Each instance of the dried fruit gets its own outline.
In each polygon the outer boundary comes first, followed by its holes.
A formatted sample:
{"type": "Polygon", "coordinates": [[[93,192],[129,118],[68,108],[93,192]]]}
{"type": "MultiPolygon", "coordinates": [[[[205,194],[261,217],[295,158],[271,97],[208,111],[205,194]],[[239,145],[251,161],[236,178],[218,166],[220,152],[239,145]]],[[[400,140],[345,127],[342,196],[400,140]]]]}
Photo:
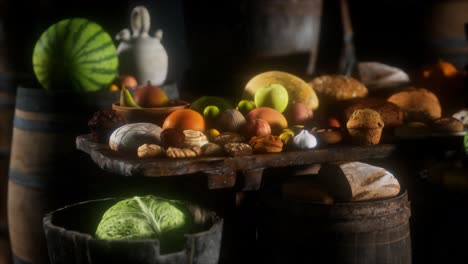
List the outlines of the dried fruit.
{"type": "Polygon", "coordinates": [[[88,122],[88,126],[91,132],[92,136],[95,141],[107,144],[109,140],[110,136],[114,130],[122,126],[126,123],[123,117],[121,116],[115,111],[111,109],[107,109],[105,110],[101,110],[94,113],[92,117],[88,122]]]}
{"type": "Polygon", "coordinates": [[[166,128],[168,129],[164,129],[161,133],[161,145],[163,148],[174,147],[183,147],[183,146],[185,139],[185,134],[180,130],[173,128],[166,128]]]}
{"type": "Polygon", "coordinates": [[[283,147],[283,143],[281,139],[277,136],[270,135],[267,135],[263,136],[257,136],[252,138],[249,142],[249,144],[252,148],[254,153],[274,153],[281,152],[283,147]]]}

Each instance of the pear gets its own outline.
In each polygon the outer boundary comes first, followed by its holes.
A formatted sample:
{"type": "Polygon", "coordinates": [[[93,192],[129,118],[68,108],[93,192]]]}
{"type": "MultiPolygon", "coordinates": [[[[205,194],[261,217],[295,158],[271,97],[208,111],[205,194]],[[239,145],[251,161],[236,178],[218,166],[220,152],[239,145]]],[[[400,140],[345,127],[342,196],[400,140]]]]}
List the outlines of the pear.
{"type": "Polygon", "coordinates": [[[124,86],[122,86],[120,97],[120,106],[124,107],[128,107],[141,108],[134,100],[131,94],[128,89],[124,86]]]}

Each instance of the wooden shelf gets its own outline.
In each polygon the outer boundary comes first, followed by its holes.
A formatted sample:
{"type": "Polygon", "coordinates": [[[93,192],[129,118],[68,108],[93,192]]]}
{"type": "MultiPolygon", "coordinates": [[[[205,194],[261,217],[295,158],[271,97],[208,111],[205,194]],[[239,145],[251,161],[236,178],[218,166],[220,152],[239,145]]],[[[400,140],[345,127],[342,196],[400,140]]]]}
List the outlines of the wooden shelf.
{"type": "Polygon", "coordinates": [[[259,154],[237,157],[203,157],[175,159],[171,158],[162,158],[142,159],[130,154],[111,150],[107,145],[94,142],[89,135],[81,135],[76,138],[76,144],[78,149],[90,155],[91,159],[102,169],[119,175],[141,177],[163,177],[201,173],[207,175],[207,189],[231,188],[235,186],[237,182],[241,183],[240,190],[259,190],[262,180],[263,170],[269,168],[304,166],[322,163],[346,160],[356,160],[391,157],[396,151],[396,144],[382,144],[371,146],[350,146],[340,145],[312,150],[294,151],[288,151],[272,154],[259,154]]]}

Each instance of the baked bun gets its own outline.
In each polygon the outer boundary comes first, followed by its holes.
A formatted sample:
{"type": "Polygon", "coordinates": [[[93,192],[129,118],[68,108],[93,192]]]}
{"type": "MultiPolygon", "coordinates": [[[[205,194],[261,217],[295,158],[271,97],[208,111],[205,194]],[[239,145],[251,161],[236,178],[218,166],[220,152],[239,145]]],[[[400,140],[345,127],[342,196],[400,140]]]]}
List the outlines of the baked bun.
{"type": "Polygon", "coordinates": [[[379,113],[371,109],[365,109],[355,110],[351,116],[347,123],[347,128],[352,141],[354,144],[363,145],[369,145],[378,144],[380,140],[384,123],[379,113]]]}
{"type": "Polygon", "coordinates": [[[441,132],[452,133],[461,132],[464,130],[464,126],[462,122],[459,120],[455,118],[451,117],[445,117],[434,120],[431,126],[434,132],[441,132]]]}
{"type": "Polygon", "coordinates": [[[438,99],[435,94],[426,89],[422,88],[410,88],[405,90],[398,92],[392,95],[388,99],[388,101],[395,104],[402,109],[404,113],[404,117],[406,121],[413,121],[428,122],[440,118],[442,114],[442,110],[438,99]]]}
{"type": "Polygon", "coordinates": [[[351,77],[339,75],[325,75],[314,78],[308,83],[318,95],[320,97],[328,99],[334,101],[340,101],[363,97],[367,96],[368,92],[367,88],[360,82],[355,79],[351,77]]]}
{"type": "Polygon", "coordinates": [[[396,105],[383,99],[377,98],[367,97],[353,100],[345,103],[343,107],[343,120],[347,120],[351,117],[352,113],[356,110],[368,108],[373,110],[379,113],[383,121],[386,128],[401,126],[403,123],[403,111],[396,105]]]}
{"type": "Polygon", "coordinates": [[[466,108],[458,111],[453,114],[452,117],[455,118],[463,123],[466,128],[468,128],[468,108],[466,108]]]}

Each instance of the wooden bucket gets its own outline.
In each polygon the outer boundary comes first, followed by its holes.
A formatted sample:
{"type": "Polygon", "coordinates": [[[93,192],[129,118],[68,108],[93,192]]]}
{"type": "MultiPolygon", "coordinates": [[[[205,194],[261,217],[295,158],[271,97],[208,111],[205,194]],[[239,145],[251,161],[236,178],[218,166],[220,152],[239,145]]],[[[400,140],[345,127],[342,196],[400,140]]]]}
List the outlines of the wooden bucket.
{"type": "Polygon", "coordinates": [[[86,263],[130,263],[153,264],[162,263],[169,264],[188,263],[213,264],[218,263],[220,252],[223,221],[212,212],[202,209],[198,211],[201,215],[205,215],[207,220],[203,226],[204,231],[192,234],[186,234],[186,247],[181,251],[164,254],[160,253],[160,248],[158,239],[114,240],[102,240],[94,238],[93,235],[104,212],[120,199],[109,198],[78,203],[58,210],[48,214],[44,217],[44,229],[48,245],[51,264],[86,263]]]}
{"type": "Polygon", "coordinates": [[[327,204],[292,201],[278,198],[272,198],[263,203],[260,218],[258,233],[259,240],[264,256],[268,258],[268,263],[316,263],[369,264],[373,263],[404,264],[412,262],[410,230],[409,224],[410,208],[406,191],[394,198],[365,202],[327,204]]]}
{"type": "Polygon", "coordinates": [[[85,199],[89,195],[86,181],[102,173],[88,157],[76,149],[75,140],[78,134],[88,133],[87,122],[95,111],[99,109],[109,109],[114,101],[118,99],[118,92],[108,92],[82,93],[64,92],[52,94],[43,90],[20,87],[17,92],[9,173],[8,194],[8,216],[10,240],[15,262],[22,263],[48,263],[47,250],[42,228],[42,219],[45,213],[70,203],[85,199]]]}
{"type": "Polygon", "coordinates": [[[427,35],[431,57],[436,60],[439,59],[443,59],[450,62],[455,65],[458,69],[462,69],[468,65],[468,36],[466,35],[465,28],[468,23],[468,1],[464,0],[445,0],[441,1],[435,1],[431,4],[426,17],[427,35]]]}

